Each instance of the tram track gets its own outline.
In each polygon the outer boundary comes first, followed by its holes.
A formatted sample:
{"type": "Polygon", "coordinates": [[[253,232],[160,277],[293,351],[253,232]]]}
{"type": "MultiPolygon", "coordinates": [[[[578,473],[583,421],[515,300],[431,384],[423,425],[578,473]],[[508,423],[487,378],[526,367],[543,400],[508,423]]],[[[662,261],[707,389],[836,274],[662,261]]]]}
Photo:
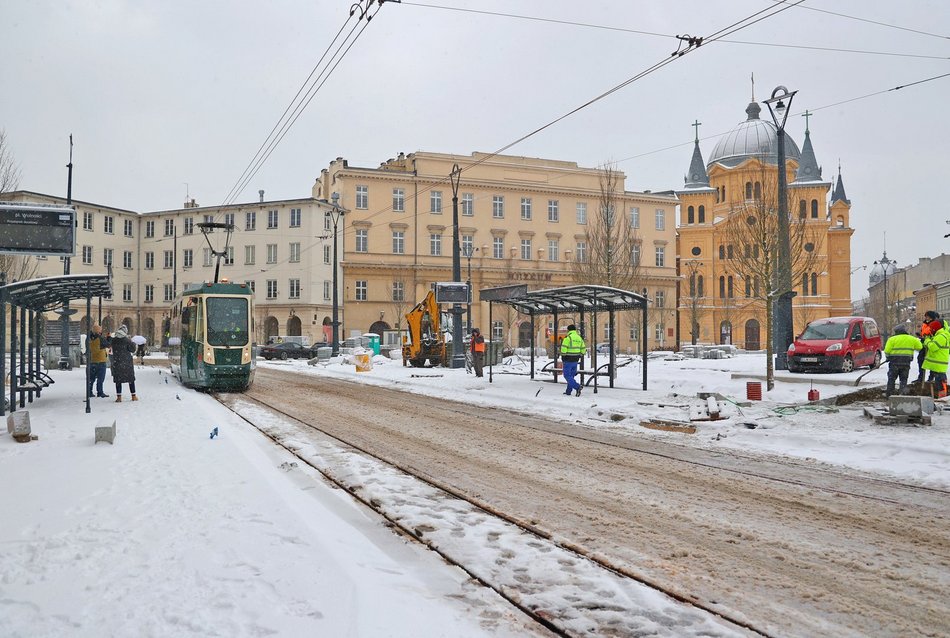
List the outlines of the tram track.
{"type": "Polygon", "coordinates": [[[471,406],[322,378],[318,379],[262,368],[252,390],[244,395],[293,420],[336,439],[602,566],[730,621],[758,635],[815,635],[828,632],[829,622],[838,636],[867,633],[854,619],[865,608],[875,626],[887,626],[909,606],[926,609],[918,621],[896,622],[905,628],[878,635],[908,635],[935,624],[946,628],[946,603],[926,603],[944,598],[950,584],[936,573],[950,565],[945,521],[950,505],[947,491],[869,477],[848,475],[797,463],[783,463],[724,452],[710,452],[545,421],[534,416],[498,411],[473,413],[471,406]],[[577,467],[574,472],[602,475],[606,499],[594,485],[568,486],[561,495],[531,468],[559,459],[566,466],[572,461],[563,451],[574,449],[594,470],[577,467]],[[763,606],[770,611],[756,614],[744,609],[747,596],[740,594],[744,577],[759,581],[764,593],[747,604],[765,603],[772,592],[794,590],[802,600],[763,606]],[[695,474],[693,488],[709,501],[711,513],[687,499],[681,506],[663,504],[672,485],[695,474]],[[897,596],[879,603],[877,597],[895,582],[911,581],[911,588],[924,599],[913,605],[913,597],[897,596]],[[792,522],[817,535],[817,541],[765,536],[792,522]],[[828,592],[837,586],[844,566],[845,576],[866,584],[839,601],[828,592]],[[859,551],[835,556],[848,543],[881,548],[868,557],[859,551]],[[759,526],[741,511],[756,507],[764,519],[777,518],[759,526]],[[510,442],[505,459],[523,458],[525,468],[511,467],[512,461],[492,457],[510,442]],[[499,485],[525,489],[524,498],[500,493],[499,485]],[[465,443],[468,434],[480,438],[490,435],[500,441],[465,443]],[[717,498],[716,490],[728,490],[741,503],[717,498]],[[632,483],[624,473],[641,471],[640,465],[650,466],[632,483]],[[731,565],[743,565],[738,578],[727,575],[731,565]],[[621,498],[634,488],[643,492],[638,499],[621,498]],[[559,505],[582,494],[591,501],[559,505]],[[554,505],[536,503],[539,489],[554,505]],[[913,576],[921,562],[933,565],[913,576]],[[801,605],[807,608],[804,614],[789,609],[801,605]],[[367,413],[354,415],[354,404],[367,413]],[[905,522],[897,512],[910,512],[905,522]],[[315,383],[326,391],[314,394],[315,383]],[[702,485],[710,476],[715,486],[702,485]],[[550,446],[554,457],[541,449],[550,446]],[[289,393],[297,399],[288,406],[289,393]]]}

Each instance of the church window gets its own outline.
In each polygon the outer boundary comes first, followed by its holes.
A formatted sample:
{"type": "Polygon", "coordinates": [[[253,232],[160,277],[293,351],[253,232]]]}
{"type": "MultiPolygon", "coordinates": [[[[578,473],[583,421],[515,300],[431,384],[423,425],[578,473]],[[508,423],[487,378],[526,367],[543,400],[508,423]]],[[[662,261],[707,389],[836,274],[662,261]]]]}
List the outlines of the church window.
{"type": "Polygon", "coordinates": [[[811,219],[818,219],[818,200],[814,198],[811,202],[811,219]]]}
{"type": "Polygon", "coordinates": [[[705,209],[704,205],[700,205],[698,208],[698,223],[702,224],[705,223],[705,209]]]}
{"type": "Polygon", "coordinates": [[[818,292],[818,274],[813,272],[811,275],[811,296],[817,296],[818,292]]]}
{"type": "Polygon", "coordinates": [[[762,198],[762,192],[761,183],[757,181],[754,185],[754,199],[759,202],[762,198]]]}
{"type": "Polygon", "coordinates": [[[799,203],[799,219],[805,219],[807,214],[807,205],[806,200],[802,199],[799,203]]]}
{"type": "Polygon", "coordinates": [[[845,225],[843,216],[838,216],[836,220],[836,225],[839,227],[844,227],[844,225],[845,225]]]}
{"type": "Polygon", "coordinates": [[[746,193],[746,197],[744,197],[748,200],[751,200],[753,191],[752,188],[752,183],[750,182],[746,182],[745,189],[746,193]]]}
{"type": "Polygon", "coordinates": [[[693,206],[689,206],[687,210],[687,224],[693,224],[695,221],[695,212],[693,206]]]}
{"type": "Polygon", "coordinates": [[[724,276],[720,276],[719,281],[719,297],[721,298],[725,298],[725,278],[724,276]]]}
{"type": "Polygon", "coordinates": [[[725,246],[720,244],[719,249],[719,258],[721,259],[725,259],[725,246]]]}

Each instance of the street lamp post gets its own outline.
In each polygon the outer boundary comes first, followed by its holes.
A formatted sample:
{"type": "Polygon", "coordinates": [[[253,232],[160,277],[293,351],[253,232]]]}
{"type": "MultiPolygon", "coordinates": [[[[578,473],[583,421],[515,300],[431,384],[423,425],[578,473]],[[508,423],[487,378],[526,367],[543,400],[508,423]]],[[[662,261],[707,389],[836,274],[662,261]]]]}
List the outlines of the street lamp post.
{"type": "Polygon", "coordinates": [[[467,260],[467,277],[468,299],[466,314],[467,320],[467,332],[471,335],[472,327],[471,304],[473,293],[471,288],[472,284],[471,271],[471,259],[474,253],[478,251],[478,248],[474,247],[474,244],[469,243],[462,246],[462,252],[467,260]]]}
{"type": "Polygon", "coordinates": [[[883,275],[883,309],[882,316],[884,320],[881,327],[881,331],[886,335],[890,334],[888,326],[888,297],[887,278],[889,268],[896,268],[896,261],[892,260],[888,258],[885,250],[881,259],[873,263],[882,267],[883,275]]]}
{"type": "Polygon", "coordinates": [[[779,370],[787,370],[787,350],[793,339],[793,324],[792,299],[796,293],[792,290],[791,273],[790,235],[787,205],[787,184],[784,128],[792,100],[797,91],[789,92],[785,86],[778,86],[773,91],[769,100],[765,100],[777,130],[778,200],[778,236],[779,242],[778,261],[776,271],[776,289],[781,292],[775,302],[773,322],[773,348],[776,354],[775,367],[779,370]]]}
{"type": "MultiPolygon", "coordinates": [[[[461,168],[455,164],[450,175],[451,184],[453,191],[452,205],[453,209],[453,235],[452,274],[454,282],[459,282],[461,278],[461,257],[459,234],[458,190],[461,176],[461,168]]],[[[465,355],[463,351],[462,330],[462,322],[461,317],[462,311],[461,304],[455,302],[452,309],[453,319],[453,350],[451,368],[461,368],[465,366],[465,355]]]]}
{"type": "Polygon", "coordinates": [[[338,224],[345,214],[345,210],[338,205],[339,195],[337,192],[332,192],[330,203],[333,209],[325,211],[325,218],[331,221],[333,229],[333,280],[332,303],[332,351],[331,356],[339,356],[339,308],[338,291],[339,287],[338,282],[339,273],[338,256],[338,224]]]}

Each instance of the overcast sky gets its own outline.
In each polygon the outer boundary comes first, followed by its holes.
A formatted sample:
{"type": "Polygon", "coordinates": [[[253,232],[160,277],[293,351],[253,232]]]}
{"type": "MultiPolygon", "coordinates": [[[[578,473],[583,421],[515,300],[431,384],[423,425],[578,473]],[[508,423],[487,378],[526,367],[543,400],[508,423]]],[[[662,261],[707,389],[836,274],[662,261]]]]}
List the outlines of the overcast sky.
{"type": "MultiPolygon", "coordinates": [[[[75,135],[73,198],[142,212],[180,207],[188,193],[202,205],[221,204],[348,17],[350,1],[308,0],[165,0],[161,2],[110,0],[4,0],[0,13],[0,123],[22,172],[21,189],[65,196],[69,133],[75,135]]],[[[753,43],[711,42],[507,150],[511,154],[575,161],[585,167],[614,161],[627,174],[627,190],[680,188],[691,156],[692,122],[699,119],[702,152],[707,160],[718,137],[744,120],[755,74],[755,100],[763,100],[780,84],[797,91],[787,129],[800,147],[804,132],[803,109],[815,111],[809,128],[825,180],[834,179],[839,161],[852,210],[853,266],[869,266],[852,277],[852,298],[865,295],[868,271],[884,249],[901,266],[949,251],[950,212],[941,207],[948,166],[950,76],[843,104],[839,103],[950,72],[950,4],[943,0],[810,0],[724,38],[753,43]],[[889,55],[768,46],[762,43],[893,53],[889,55]]],[[[431,0],[384,5],[236,202],[255,201],[263,188],[268,200],[309,196],[316,175],[339,155],[354,165],[375,166],[396,154],[420,150],[457,153],[498,150],[668,57],[678,47],[673,35],[708,36],[775,3],[770,0],[658,2],[654,0],[431,0]],[[458,8],[612,27],[608,29],[481,14],[458,8]]]]}

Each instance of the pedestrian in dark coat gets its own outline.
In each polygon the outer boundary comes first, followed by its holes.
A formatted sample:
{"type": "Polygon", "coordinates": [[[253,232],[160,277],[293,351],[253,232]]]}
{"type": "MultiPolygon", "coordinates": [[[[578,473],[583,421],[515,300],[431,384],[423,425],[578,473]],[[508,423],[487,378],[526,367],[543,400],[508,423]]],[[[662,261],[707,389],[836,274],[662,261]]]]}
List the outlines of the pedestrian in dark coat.
{"type": "Polygon", "coordinates": [[[116,402],[122,402],[122,384],[128,382],[132,401],[138,401],[136,393],[133,354],[136,350],[136,346],[128,336],[128,331],[125,325],[121,325],[114,334],[111,341],[112,351],[112,377],[116,387],[116,402]]]}

